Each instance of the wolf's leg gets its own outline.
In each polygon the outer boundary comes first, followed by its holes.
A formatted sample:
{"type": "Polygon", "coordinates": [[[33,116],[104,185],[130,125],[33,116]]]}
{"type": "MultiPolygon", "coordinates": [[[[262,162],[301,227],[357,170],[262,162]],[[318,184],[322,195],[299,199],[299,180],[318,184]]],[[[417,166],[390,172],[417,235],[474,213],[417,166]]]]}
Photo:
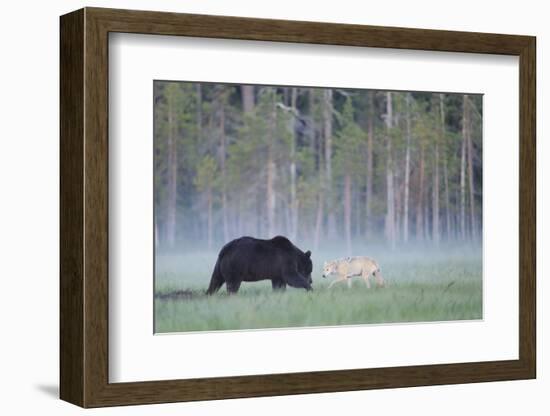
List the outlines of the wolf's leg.
{"type": "Polygon", "coordinates": [[[368,289],[370,289],[370,274],[366,273],[367,272],[362,272],[362,277],[364,280],[368,289]]]}
{"type": "Polygon", "coordinates": [[[381,274],[380,270],[379,269],[373,273],[374,278],[375,276],[377,286],[382,288],[386,286],[385,280],[384,279],[381,274]]]}
{"type": "Polygon", "coordinates": [[[336,279],[331,282],[328,287],[329,289],[334,285],[339,282],[346,280],[346,278],[345,276],[341,276],[339,275],[336,279]]]}
{"type": "Polygon", "coordinates": [[[351,276],[348,276],[346,280],[347,280],[347,285],[348,289],[351,289],[352,285],[352,283],[351,276]]]}
{"type": "Polygon", "coordinates": [[[339,279],[335,280],[334,280],[330,283],[328,288],[330,289],[331,287],[337,283],[343,281],[339,279]]]}

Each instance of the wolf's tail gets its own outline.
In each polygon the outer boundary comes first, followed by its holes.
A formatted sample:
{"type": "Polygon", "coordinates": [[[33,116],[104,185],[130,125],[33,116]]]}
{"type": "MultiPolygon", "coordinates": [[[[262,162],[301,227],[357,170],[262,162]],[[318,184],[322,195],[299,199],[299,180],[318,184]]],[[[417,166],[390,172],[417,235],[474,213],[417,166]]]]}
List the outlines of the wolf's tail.
{"type": "Polygon", "coordinates": [[[224,282],[223,276],[222,276],[220,268],[221,252],[220,255],[217,260],[214,268],[209,286],[206,292],[207,295],[211,295],[217,292],[223,284],[224,282]]]}

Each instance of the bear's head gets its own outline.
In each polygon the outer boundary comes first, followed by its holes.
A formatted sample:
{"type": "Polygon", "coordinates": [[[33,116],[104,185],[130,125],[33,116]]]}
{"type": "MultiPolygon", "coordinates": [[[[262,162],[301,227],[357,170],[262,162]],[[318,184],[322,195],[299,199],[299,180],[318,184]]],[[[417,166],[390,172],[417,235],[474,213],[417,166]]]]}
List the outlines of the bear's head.
{"type": "Polygon", "coordinates": [[[311,251],[308,250],[300,255],[298,261],[298,270],[303,277],[304,275],[310,286],[312,283],[312,278],[311,276],[313,267],[311,257],[311,251]]]}

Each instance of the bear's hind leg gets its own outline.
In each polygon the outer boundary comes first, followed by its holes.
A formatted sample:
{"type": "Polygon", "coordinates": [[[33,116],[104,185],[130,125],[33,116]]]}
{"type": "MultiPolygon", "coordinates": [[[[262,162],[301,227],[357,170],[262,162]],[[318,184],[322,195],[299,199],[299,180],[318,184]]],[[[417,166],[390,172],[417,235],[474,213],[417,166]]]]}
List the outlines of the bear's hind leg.
{"type": "Polygon", "coordinates": [[[206,292],[207,295],[211,295],[217,292],[221,287],[224,283],[224,279],[223,278],[220,274],[215,272],[212,277],[208,288],[206,292]]]}
{"type": "Polygon", "coordinates": [[[239,280],[228,280],[226,283],[227,290],[230,295],[233,294],[237,293],[240,287],[241,283],[241,281],[239,280]]]}

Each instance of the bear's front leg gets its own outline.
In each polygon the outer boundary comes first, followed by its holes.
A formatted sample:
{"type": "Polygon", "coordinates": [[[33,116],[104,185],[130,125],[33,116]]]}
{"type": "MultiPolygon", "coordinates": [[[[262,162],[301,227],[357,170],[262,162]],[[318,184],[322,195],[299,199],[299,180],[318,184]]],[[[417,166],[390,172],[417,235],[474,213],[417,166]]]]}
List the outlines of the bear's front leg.
{"type": "Polygon", "coordinates": [[[303,288],[307,290],[312,290],[311,284],[308,282],[306,278],[297,273],[296,274],[292,273],[293,274],[289,274],[285,275],[285,279],[286,283],[293,287],[298,288],[303,288]]]}
{"type": "Polygon", "coordinates": [[[286,289],[286,284],[283,279],[272,279],[272,285],[273,291],[285,291],[286,289]]]}

